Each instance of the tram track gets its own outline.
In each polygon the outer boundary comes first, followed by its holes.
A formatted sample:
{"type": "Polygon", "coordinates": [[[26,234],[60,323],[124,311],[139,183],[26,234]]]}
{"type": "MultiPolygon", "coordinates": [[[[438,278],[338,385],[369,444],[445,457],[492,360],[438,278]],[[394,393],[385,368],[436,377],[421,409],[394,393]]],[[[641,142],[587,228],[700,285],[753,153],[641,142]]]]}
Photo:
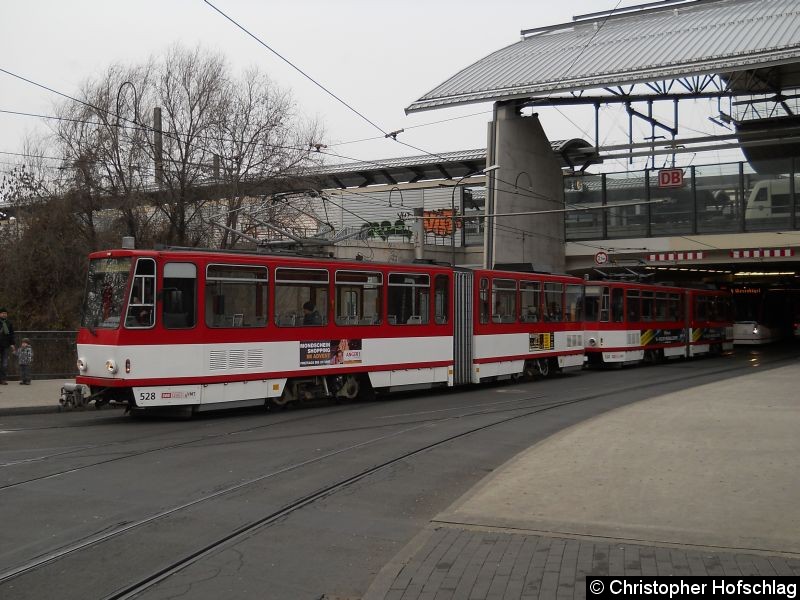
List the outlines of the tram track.
{"type": "MultiPolygon", "coordinates": [[[[267,428],[325,417],[357,409],[357,405],[333,407],[333,409],[311,415],[301,415],[294,418],[286,418],[262,424],[234,430],[199,436],[192,439],[135,452],[48,474],[0,486],[0,493],[8,489],[42,480],[72,473],[114,462],[138,457],[156,452],[174,449],[211,440],[238,435],[267,428]]],[[[62,458],[79,452],[105,450],[133,443],[141,443],[144,438],[138,437],[104,444],[96,444],[83,446],[60,452],[0,464],[0,469],[49,460],[55,458],[62,458]]],[[[161,437],[181,430],[175,430],[171,432],[159,432],[146,437],[152,438],[161,437]]]]}
{"type": "MultiPolygon", "coordinates": [[[[657,385],[651,381],[650,383],[628,386],[623,390],[585,395],[573,399],[553,402],[518,415],[508,417],[455,434],[410,451],[334,483],[309,495],[302,497],[274,512],[240,527],[229,534],[206,545],[132,584],[121,588],[108,595],[104,596],[102,600],[130,600],[202,559],[215,553],[228,546],[243,540],[310,504],[343,490],[356,483],[392,467],[399,463],[454,441],[503,424],[547,411],[626,391],[640,390],[657,385]]],[[[692,379],[711,376],[734,370],[741,370],[747,367],[733,367],[697,374],[687,378],[692,379]]]]}
{"type": "MultiPolygon", "coordinates": [[[[422,420],[409,427],[339,449],[271,471],[267,473],[204,495],[187,502],[147,516],[111,529],[107,529],[39,557],[23,565],[0,574],[0,585],[20,575],[64,557],[99,544],[123,534],[197,505],[225,496],[266,480],[337,456],[429,426],[434,423],[469,417],[490,414],[485,411],[476,411],[442,418],[422,420]]],[[[427,449],[467,434],[460,434],[399,457],[377,467],[385,467],[427,449]]],[[[542,410],[566,404],[557,400],[535,410],[542,410]]],[[[329,487],[330,489],[341,487],[341,481],[329,487]]],[[[484,426],[467,432],[471,433],[487,428],[484,426]]],[[[534,396],[526,399],[538,399],[542,396],[534,396]]],[[[508,418],[488,426],[508,421],[508,418]]],[[[297,501],[289,505],[298,508],[297,501]]],[[[378,468],[371,468],[368,472],[374,472],[378,468]]],[[[521,410],[526,407],[504,410],[521,410]]],[[[382,423],[381,428],[390,426],[382,423]]]]}
{"type": "MultiPolygon", "coordinates": [[[[0,485],[0,493],[17,487],[44,480],[74,473],[115,462],[137,458],[145,455],[218,440],[255,431],[308,420],[327,417],[331,415],[358,409],[365,405],[356,404],[345,406],[339,406],[323,412],[308,416],[302,415],[295,418],[282,419],[259,425],[218,433],[202,435],[192,439],[113,457],[7,484],[0,485]]],[[[140,437],[103,444],[97,444],[82,446],[61,452],[4,463],[0,463],[0,469],[7,468],[53,459],[63,458],[80,452],[105,450],[143,441],[140,437]]],[[[306,434],[293,434],[286,436],[274,436],[261,439],[265,441],[302,436],[351,432],[378,428],[382,425],[371,425],[366,427],[319,431],[306,434]]],[[[712,371],[707,375],[719,374],[749,368],[738,365],[712,371]]],[[[759,364],[763,367],[775,363],[791,361],[793,358],[777,358],[768,360],[762,360],[759,364]]],[[[620,388],[619,392],[635,391],[642,388],[641,386],[620,388]]],[[[160,437],[170,432],[160,432],[148,437],[160,437]]],[[[704,374],[688,375],[687,379],[704,376],[704,374]]],[[[402,424],[412,424],[418,421],[410,421],[402,424]]],[[[255,440],[246,440],[242,443],[248,443],[255,440]]],[[[440,410],[458,410],[456,408],[440,410]]],[[[424,411],[425,414],[433,411],[424,411]]],[[[646,387],[650,384],[642,384],[646,387]]]]}
{"type": "MultiPolygon", "coordinates": [[[[491,421],[422,445],[327,485],[320,489],[285,503],[282,507],[239,526],[232,531],[209,542],[113,593],[105,598],[130,598],[228,544],[236,542],[312,503],[344,489],[370,476],[390,468],[403,461],[459,439],[516,420],[559,408],[595,399],[664,385],[665,381],[649,381],[581,395],[570,399],[545,401],[526,406],[497,408],[498,402],[484,403],[496,407],[488,410],[480,410],[481,405],[472,405],[473,410],[457,414],[390,424],[401,429],[285,466],[198,497],[190,501],[115,527],[108,528],[38,556],[28,562],[0,574],[0,585],[4,584],[72,555],[94,548],[108,541],[207,502],[218,499],[279,476],[416,431],[454,420],[513,412],[519,413],[491,421]]],[[[740,364],[684,376],[681,380],[705,378],[735,371],[750,370],[750,366],[740,364]]],[[[539,395],[516,399],[517,402],[546,399],[546,396],[539,395]]],[[[794,359],[777,359],[769,363],[787,362],[794,359]]],[[[408,417],[404,414],[397,417],[408,417]]]]}

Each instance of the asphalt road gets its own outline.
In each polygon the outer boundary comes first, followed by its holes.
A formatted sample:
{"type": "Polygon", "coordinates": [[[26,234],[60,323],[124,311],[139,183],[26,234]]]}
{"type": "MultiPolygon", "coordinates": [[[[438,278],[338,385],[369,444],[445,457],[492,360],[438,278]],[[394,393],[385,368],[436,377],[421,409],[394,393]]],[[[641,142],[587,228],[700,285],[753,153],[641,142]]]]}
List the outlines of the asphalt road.
{"type": "Polygon", "coordinates": [[[530,383],[477,387],[439,393],[422,393],[342,406],[326,404],[275,413],[252,410],[211,414],[187,422],[158,418],[134,419],[109,411],[2,417],[0,429],[0,598],[184,598],[201,599],[237,598],[316,599],[322,597],[359,598],[379,570],[433,517],[493,470],[518,453],[559,430],[619,406],[664,393],[721,380],[746,371],[780,366],[800,353],[798,344],[751,352],[741,348],[732,356],[605,371],[589,371],[530,383]]]}

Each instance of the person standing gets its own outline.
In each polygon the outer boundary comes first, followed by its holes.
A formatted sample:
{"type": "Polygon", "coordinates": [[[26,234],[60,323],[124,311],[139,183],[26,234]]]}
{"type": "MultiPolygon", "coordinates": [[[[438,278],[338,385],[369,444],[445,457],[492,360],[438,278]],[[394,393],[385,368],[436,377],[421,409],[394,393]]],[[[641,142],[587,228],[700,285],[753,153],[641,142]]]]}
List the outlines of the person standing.
{"type": "Polygon", "coordinates": [[[8,314],[6,308],[0,308],[0,385],[7,385],[7,374],[9,354],[14,353],[16,349],[14,343],[14,330],[13,325],[8,319],[8,314]]]}
{"type": "Polygon", "coordinates": [[[31,366],[33,358],[33,351],[28,338],[22,338],[20,346],[17,352],[18,363],[21,381],[20,382],[21,385],[31,385],[31,366]]]}

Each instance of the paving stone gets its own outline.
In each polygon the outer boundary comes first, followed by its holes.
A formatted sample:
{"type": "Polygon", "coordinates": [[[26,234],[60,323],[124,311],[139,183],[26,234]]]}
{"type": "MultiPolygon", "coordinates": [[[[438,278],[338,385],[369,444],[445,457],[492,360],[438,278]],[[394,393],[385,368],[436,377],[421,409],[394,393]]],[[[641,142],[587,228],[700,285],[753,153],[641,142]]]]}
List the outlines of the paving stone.
{"type": "Polygon", "coordinates": [[[747,555],[737,554],[735,557],[735,561],[740,571],[741,575],[746,576],[755,576],[759,574],[757,568],[753,562],[752,557],[747,555]]]}
{"type": "Polygon", "coordinates": [[[658,572],[655,554],[655,550],[653,547],[641,546],[639,550],[640,563],[641,567],[641,574],[644,576],[657,576],[658,572]]]}
{"type": "Polygon", "coordinates": [[[628,545],[624,549],[625,562],[624,569],[624,575],[629,576],[642,576],[642,570],[638,546],[628,545]]]}
{"type": "Polygon", "coordinates": [[[754,555],[738,552],[711,551],[604,542],[505,532],[491,533],[454,527],[431,538],[399,573],[384,597],[389,600],[544,600],[585,599],[585,582],[587,575],[709,575],[726,576],[757,575],[762,576],[785,575],[800,575],[800,560],[778,556],[754,555]]]}

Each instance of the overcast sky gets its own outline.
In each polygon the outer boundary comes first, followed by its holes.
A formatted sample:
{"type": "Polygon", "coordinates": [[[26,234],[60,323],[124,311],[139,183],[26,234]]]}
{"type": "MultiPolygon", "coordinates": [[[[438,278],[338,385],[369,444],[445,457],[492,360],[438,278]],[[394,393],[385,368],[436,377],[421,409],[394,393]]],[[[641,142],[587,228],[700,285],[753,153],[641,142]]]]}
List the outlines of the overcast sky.
{"type": "MultiPolygon", "coordinates": [[[[404,108],[458,71],[494,51],[520,40],[520,30],[569,21],[575,15],[638,4],[643,0],[495,0],[491,2],[468,0],[409,0],[394,2],[358,0],[296,0],[292,1],[212,0],[214,4],[386,131],[406,128],[402,140],[431,152],[481,148],[486,146],[486,122],[490,119],[491,103],[405,115],[404,108]],[[417,126],[463,115],[474,115],[439,125],[417,126]]],[[[282,87],[291,89],[303,114],[321,119],[333,144],[380,136],[378,131],[330,97],[230,23],[201,0],[143,0],[123,2],[118,0],[30,0],[18,2],[5,1],[0,12],[0,67],[67,94],[75,94],[81,82],[102,73],[111,63],[140,63],[178,41],[190,47],[200,43],[224,53],[236,71],[256,65],[282,87]]],[[[0,72],[0,110],[50,114],[59,97],[0,72]]],[[[563,109],[572,122],[551,108],[539,111],[549,138],[593,137],[593,112],[563,109]]],[[[43,129],[45,123],[37,119],[0,113],[0,151],[19,151],[25,135],[43,129]]],[[[388,139],[331,146],[340,155],[365,160],[419,153],[388,139]]],[[[624,128],[612,119],[604,121],[603,138],[620,141],[625,137],[624,128]]],[[[0,161],[14,160],[7,155],[0,155],[0,161]]]]}

